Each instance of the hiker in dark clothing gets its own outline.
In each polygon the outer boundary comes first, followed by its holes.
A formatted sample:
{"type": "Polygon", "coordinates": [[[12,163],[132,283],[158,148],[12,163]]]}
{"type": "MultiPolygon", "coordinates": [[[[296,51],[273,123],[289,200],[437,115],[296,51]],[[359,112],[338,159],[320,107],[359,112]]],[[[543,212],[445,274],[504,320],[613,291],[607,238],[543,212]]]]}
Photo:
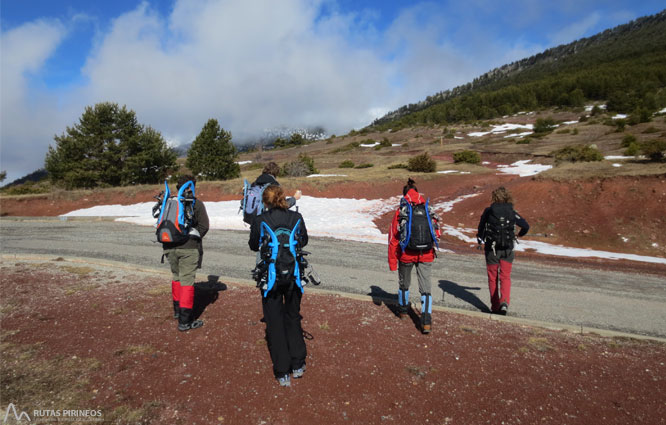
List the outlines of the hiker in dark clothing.
{"type": "Polygon", "coordinates": [[[389,231],[388,260],[390,271],[398,270],[399,286],[398,293],[399,309],[398,314],[401,319],[408,315],[409,301],[409,290],[411,283],[411,272],[414,267],[418,278],[419,291],[421,295],[421,331],[425,334],[430,333],[432,325],[431,267],[436,256],[435,249],[436,241],[440,236],[440,231],[438,223],[439,219],[432,207],[426,205],[426,201],[418,191],[411,177],[403,189],[403,198],[399,207],[395,213],[389,231]],[[426,223],[421,233],[426,235],[427,248],[417,249],[409,244],[405,244],[407,235],[413,227],[408,229],[409,221],[412,215],[409,211],[415,211],[419,206],[424,214],[428,210],[426,217],[430,218],[430,223],[426,223]]]}
{"type": "Polygon", "coordinates": [[[266,334],[269,350],[273,364],[273,373],[281,386],[290,386],[290,371],[295,379],[302,377],[305,370],[306,347],[301,326],[300,304],[303,290],[300,277],[300,266],[293,256],[297,249],[305,247],[309,242],[306,227],[300,212],[290,211],[281,186],[270,185],[263,192],[262,199],[268,211],[256,217],[251,227],[249,242],[250,250],[260,251],[269,268],[266,272],[266,287],[261,290],[262,296],[263,312],[266,324],[266,334]],[[292,241],[297,241],[298,247],[290,246],[292,241]],[[282,236],[281,242],[276,238],[278,234],[282,236]],[[285,242],[285,234],[289,235],[285,242]]]}
{"type": "Polygon", "coordinates": [[[515,225],[519,226],[520,230],[517,236],[522,237],[529,231],[529,223],[513,209],[512,196],[506,188],[500,187],[492,192],[492,205],[484,210],[479,223],[477,237],[479,244],[484,244],[488,283],[491,301],[491,313],[506,315],[510,304],[511,276],[512,264],[515,257],[514,251],[515,225]]]}
{"type": "MultiPolygon", "coordinates": [[[[185,331],[203,326],[203,320],[194,320],[193,315],[194,291],[194,284],[197,268],[201,267],[203,252],[202,241],[209,229],[209,219],[203,201],[196,199],[193,208],[192,230],[188,239],[181,243],[163,243],[164,252],[169,262],[172,273],[172,295],[174,307],[174,317],[178,319],[178,330],[185,331]]],[[[190,180],[196,185],[194,177],[186,175],[179,177],[177,185],[178,189],[190,180]]]]}
{"type": "MultiPolygon", "coordinates": [[[[262,171],[262,174],[251,184],[256,185],[262,185],[273,184],[280,186],[276,178],[280,171],[279,166],[274,162],[267,163],[262,171]]],[[[300,190],[296,190],[293,197],[285,197],[289,208],[293,207],[296,203],[296,201],[300,199],[302,194],[300,190]]]]}

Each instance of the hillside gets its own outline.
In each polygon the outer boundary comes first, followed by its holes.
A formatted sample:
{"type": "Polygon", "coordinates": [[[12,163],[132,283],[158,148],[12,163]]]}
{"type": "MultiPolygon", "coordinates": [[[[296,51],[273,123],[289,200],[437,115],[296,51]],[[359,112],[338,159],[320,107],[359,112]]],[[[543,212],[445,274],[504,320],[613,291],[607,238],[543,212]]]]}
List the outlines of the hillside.
{"type": "Polygon", "coordinates": [[[588,38],[584,38],[568,44],[555,47],[533,56],[492,70],[465,85],[435,94],[416,104],[406,105],[376,120],[370,127],[380,129],[397,128],[408,125],[437,123],[446,124],[492,118],[521,111],[555,107],[581,106],[583,102],[609,100],[609,110],[628,113],[641,108],[653,111],[666,106],[666,72],[666,10],[658,14],[638,19],[588,38]]]}

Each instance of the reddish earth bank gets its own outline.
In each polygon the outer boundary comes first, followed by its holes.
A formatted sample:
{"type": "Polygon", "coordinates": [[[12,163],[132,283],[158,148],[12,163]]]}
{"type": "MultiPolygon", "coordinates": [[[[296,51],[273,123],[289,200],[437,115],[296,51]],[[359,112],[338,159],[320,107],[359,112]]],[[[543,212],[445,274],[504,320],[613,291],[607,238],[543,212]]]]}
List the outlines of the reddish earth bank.
{"type": "Polygon", "coordinates": [[[558,332],[517,325],[504,320],[494,320],[434,311],[433,334],[420,335],[413,320],[399,320],[386,304],[306,291],[302,307],[308,350],[307,373],[290,388],[279,388],[274,379],[265,340],[259,296],[256,289],[230,282],[198,282],[195,310],[202,310],[205,327],[185,333],[178,332],[171,314],[168,276],[153,276],[92,266],[69,267],[63,262],[34,263],[5,261],[1,289],[3,352],[30,352],[32,357],[2,356],[3,409],[10,401],[28,412],[34,409],[101,409],[105,423],[178,424],[487,424],[657,424],[666,422],[666,347],[663,343],[558,332]],[[49,387],[48,377],[41,376],[34,388],[41,388],[41,398],[14,389],[28,385],[31,367],[53,360],[77,370],[75,379],[49,387]],[[78,397],[49,404],[67,385],[82,389],[78,397]]]}

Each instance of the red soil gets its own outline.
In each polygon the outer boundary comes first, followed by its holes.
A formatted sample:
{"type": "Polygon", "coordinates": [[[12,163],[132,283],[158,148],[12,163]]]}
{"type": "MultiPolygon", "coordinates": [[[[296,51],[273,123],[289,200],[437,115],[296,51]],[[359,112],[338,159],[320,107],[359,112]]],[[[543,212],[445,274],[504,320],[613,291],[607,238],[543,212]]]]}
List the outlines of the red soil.
{"type": "Polygon", "coordinates": [[[264,334],[259,296],[255,288],[229,283],[216,300],[201,282],[196,301],[205,304],[203,328],[179,334],[171,314],[168,278],[110,269],[69,272],[58,262],[4,264],[1,270],[5,284],[0,286],[2,303],[3,351],[29,346],[33,358],[2,356],[3,403],[14,402],[21,410],[44,409],[101,409],[105,423],[180,424],[406,424],[466,424],[497,423],[592,424],[665,423],[666,347],[660,343],[557,332],[517,325],[508,322],[435,311],[431,335],[421,335],[411,320],[399,320],[386,305],[307,291],[302,303],[303,326],[308,335],[307,373],[290,388],[279,388],[274,380],[264,334]],[[40,405],[28,405],[9,390],[36,376],[28,371],[42,360],[65,362],[77,372],[71,382],[61,382],[48,394],[49,376],[37,375],[41,381],[34,383],[46,397],[40,405]],[[81,395],[69,400],[56,399],[59,392],[69,385],[81,388],[81,395]],[[133,410],[131,418],[121,413],[133,410]]]}

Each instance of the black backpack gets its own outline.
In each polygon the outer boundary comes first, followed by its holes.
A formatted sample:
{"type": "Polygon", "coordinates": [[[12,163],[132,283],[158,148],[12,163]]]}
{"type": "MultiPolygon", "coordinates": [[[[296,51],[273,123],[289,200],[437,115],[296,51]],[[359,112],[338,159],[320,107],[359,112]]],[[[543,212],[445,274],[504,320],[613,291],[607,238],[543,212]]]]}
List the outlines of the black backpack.
{"type": "Polygon", "coordinates": [[[506,203],[497,203],[491,205],[489,213],[486,221],[485,232],[485,243],[491,245],[496,249],[511,249],[514,247],[515,233],[515,213],[512,204],[506,203]]]}
{"type": "Polygon", "coordinates": [[[424,204],[413,205],[404,199],[401,202],[400,216],[401,222],[401,238],[400,245],[403,250],[407,249],[417,251],[423,252],[431,250],[437,243],[437,239],[434,232],[428,206],[429,200],[424,204]]]}
{"type": "Polygon", "coordinates": [[[298,261],[299,239],[301,219],[299,219],[292,228],[280,227],[274,226],[266,221],[261,222],[260,238],[262,239],[261,253],[263,261],[268,265],[267,270],[268,275],[266,280],[267,286],[266,293],[271,290],[275,284],[280,285],[296,283],[301,288],[301,282],[300,265],[298,261]]]}

